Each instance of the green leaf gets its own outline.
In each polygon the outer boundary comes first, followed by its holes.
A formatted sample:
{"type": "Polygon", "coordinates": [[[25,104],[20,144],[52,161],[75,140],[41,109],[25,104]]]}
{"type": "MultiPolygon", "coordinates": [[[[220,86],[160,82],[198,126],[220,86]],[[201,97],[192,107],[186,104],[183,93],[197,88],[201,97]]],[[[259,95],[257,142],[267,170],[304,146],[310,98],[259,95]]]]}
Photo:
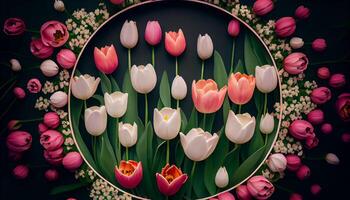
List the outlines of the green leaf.
{"type": "Polygon", "coordinates": [[[219,88],[221,88],[227,85],[227,74],[224,63],[220,54],[216,51],[214,53],[214,79],[217,84],[218,84],[219,88]]]}
{"type": "Polygon", "coordinates": [[[114,77],[112,76],[110,76],[110,80],[112,88],[112,92],[119,91],[120,91],[120,89],[114,77]]]}
{"type": "Polygon", "coordinates": [[[111,145],[107,134],[106,132],[102,134],[103,135],[97,137],[97,150],[96,148],[97,156],[96,161],[103,175],[111,182],[115,183],[114,169],[117,164],[112,146],[111,145]]]}
{"type": "Polygon", "coordinates": [[[165,153],[166,141],[162,141],[157,147],[154,155],[152,163],[152,167],[153,171],[157,171],[163,167],[164,167],[166,163],[165,162],[165,153]]]}
{"type": "MultiPolygon", "coordinates": [[[[201,198],[206,197],[208,196],[208,192],[206,186],[205,188],[204,178],[206,175],[208,175],[204,173],[204,162],[200,162],[196,164],[196,167],[195,172],[193,176],[193,182],[192,187],[193,185],[193,190],[197,198],[201,198]],[[205,176],[203,175],[205,174],[205,176]]],[[[192,196],[191,197],[193,200],[192,196]]]]}
{"type": "Polygon", "coordinates": [[[235,74],[237,72],[246,73],[244,65],[241,59],[239,59],[237,64],[234,70],[235,74]]]}
{"type": "Polygon", "coordinates": [[[161,99],[159,99],[157,105],[157,109],[160,110],[164,107],[163,103],[162,103],[161,99]]]}
{"type": "Polygon", "coordinates": [[[240,146],[238,146],[236,147],[228,153],[226,155],[224,160],[224,164],[228,173],[230,179],[229,180],[229,184],[231,187],[234,183],[233,182],[233,175],[238,167],[239,167],[239,152],[240,146]]]}
{"type": "Polygon", "coordinates": [[[180,140],[178,140],[175,147],[176,151],[175,149],[175,162],[176,166],[181,166],[185,157],[185,156],[180,140]]]}
{"type": "Polygon", "coordinates": [[[87,182],[83,182],[68,184],[55,187],[54,188],[50,190],[50,195],[55,195],[59,194],[73,191],[83,187],[85,187],[91,184],[93,182],[91,181],[87,182]]]}
{"type": "Polygon", "coordinates": [[[181,127],[180,131],[183,132],[184,132],[186,128],[188,123],[186,115],[182,109],[180,107],[181,117],[181,127]]]}
{"type": "Polygon", "coordinates": [[[223,109],[222,107],[223,111],[223,121],[225,125],[226,123],[230,109],[230,105],[228,96],[226,96],[224,101],[223,104],[223,109]]]}
{"type": "Polygon", "coordinates": [[[100,95],[99,95],[96,94],[91,97],[96,100],[100,103],[100,105],[104,105],[104,98],[100,95]]]}
{"type": "Polygon", "coordinates": [[[215,115],[217,113],[212,113],[210,114],[206,114],[205,126],[205,128],[203,124],[204,122],[204,120],[202,120],[201,126],[202,128],[203,126],[205,131],[211,132],[212,131],[213,123],[214,125],[215,115]]]}
{"type": "Polygon", "coordinates": [[[109,138],[117,160],[117,162],[118,164],[121,160],[121,155],[119,155],[119,145],[118,128],[119,120],[117,118],[109,117],[108,118],[108,130],[107,128],[109,138]]]}
{"type": "Polygon", "coordinates": [[[191,130],[193,128],[199,127],[198,126],[198,113],[196,109],[194,108],[193,107],[192,112],[188,121],[188,122],[185,133],[183,134],[187,134],[187,132],[191,130]]]}
{"type": "Polygon", "coordinates": [[[128,101],[127,110],[123,118],[123,122],[128,123],[132,123],[137,121],[138,117],[138,100],[137,92],[133,89],[130,78],[129,71],[127,70],[124,76],[123,87],[123,91],[124,93],[128,93],[128,101]]]}
{"type": "Polygon", "coordinates": [[[99,72],[101,80],[101,87],[103,95],[105,93],[111,93],[112,89],[111,83],[109,79],[104,73],[100,72],[99,72]]]}
{"type": "Polygon", "coordinates": [[[166,70],[165,72],[164,70],[160,84],[159,92],[160,98],[162,102],[165,107],[171,107],[171,102],[170,89],[169,82],[167,74],[166,70]]]}

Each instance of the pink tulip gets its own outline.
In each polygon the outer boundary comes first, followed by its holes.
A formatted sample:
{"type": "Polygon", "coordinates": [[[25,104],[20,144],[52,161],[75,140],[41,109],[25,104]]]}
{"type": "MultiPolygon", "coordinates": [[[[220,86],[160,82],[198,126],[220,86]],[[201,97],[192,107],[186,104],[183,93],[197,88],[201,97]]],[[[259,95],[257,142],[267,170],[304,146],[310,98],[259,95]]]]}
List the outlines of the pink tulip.
{"type": "Polygon", "coordinates": [[[346,83],[346,80],[344,74],[343,74],[337,73],[339,74],[333,74],[330,78],[329,83],[331,87],[335,88],[339,88],[343,87],[346,83]]]}
{"type": "Polygon", "coordinates": [[[275,189],[274,188],[273,184],[263,176],[259,175],[260,176],[254,176],[249,179],[247,183],[247,188],[250,194],[255,198],[259,200],[264,200],[269,198],[273,194],[275,189]]]}
{"type": "Polygon", "coordinates": [[[27,84],[27,88],[30,93],[37,93],[41,91],[42,86],[39,80],[35,78],[31,79],[30,79],[27,84]]]}
{"type": "Polygon", "coordinates": [[[311,184],[310,191],[311,193],[316,196],[316,195],[320,195],[318,194],[320,193],[322,189],[320,185],[318,184],[313,184],[312,186],[311,184]]]}
{"type": "Polygon", "coordinates": [[[253,10],[256,15],[262,16],[267,14],[273,10],[274,6],[274,4],[272,0],[259,0],[255,1],[255,2],[253,6],[253,10]]]}
{"type": "Polygon", "coordinates": [[[323,104],[330,100],[331,98],[331,91],[326,87],[321,87],[314,89],[310,95],[312,102],[316,104],[323,104]]]}
{"type": "Polygon", "coordinates": [[[26,95],[25,91],[20,87],[15,87],[13,90],[13,92],[16,98],[19,99],[24,99],[26,95]]]}
{"type": "Polygon", "coordinates": [[[23,152],[27,150],[31,147],[32,143],[32,137],[28,132],[22,131],[13,131],[15,132],[11,132],[7,137],[6,142],[7,148],[11,151],[20,153],[23,152]]]}
{"type": "Polygon", "coordinates": [[[295,138],[301,140],[303,140],[316,134],[314,132],[314,128],[308,121],[302,120],[296,120],[292,122],[292,123],[289,127],[289,133],[295,138]]]}
{"type": "Polygon", "coordinates": [[[314,125],[318,125],[321,124],[324,120],[324,114],[322,110],[320,109],[316,109],[312,111],[307,114],[307,120],[314,125]]]}
{"type": "Polygon", "coordinates": [[[233,19],[229,22],[228,29],[228,34],[233,37],[237,37],[239,35],[240,31],[240,22],[235,19],[233,19]]]}
{"type": "Polygon", "coordinates": [[[301,164],[301,160],[299,156],[291,154],[286,156],[287,164],[287,169],[291,171],[296,171],[300,168],[301,164]]]}
{"type": "Polygon", "coordinates": [[[192,83],[192,99],[197,110],[202,113],[213,113],[219,110],[221,107],[223,103],[226,93],[227,90],[227,86],[225,86],[219,90],[217,85],[215,81],[211,79],[207,79],[209,80],[200,80],[196,83],[195,79],[192,83]]]}
{"type": "Polygon", "coordinates": [[[18,18],[7,18],[4,24],[3,30],[6,35],[14,36],[15,35],[20,35],[24,33],[26,28],[25,24],[23,20],[18,18]]]}
{"type": "Polygon", "coordinates": [[[306,148],[311,149],[312,149],[318,146],[319,142],[319,139],[315,136],[317,135],[311,135],[306,138],[306,143],[305,141],[306,148]]]}
{"type": "Polygon", "coordinates": [[[236,194],[239,200],[251,200],[252,198],[251,194],[250,194],[248,189],[246,185],[239,185],[236,190],[236,194]]]}
{"type": "Polygon", "coordinates": [[[350,122],[350,93],[341,93],[343,94],[339,95],[335,105],[336,109],[337,112],[341,119],[345,122],[350,122]]]}
{"type": "Polygon", "coordinates": [[[30,50],[32,54],[38,58],[43,59],[45,59],[49,57],[53,54],[54,49],[53,47],[44,45],[41,39],[42,38],[37,38],[39,39],[32,39],[32,40],[30,44],[30,50]]]}
{"type": "Polygon", "coordinates": [[[139,185],[143,177],[143,172],[142,163],[131,160],[127,161],[123,160],[120,163],[119,168],[116,166],[114,171],[116,179],[123,187],[128,189],[132,189],[139,185]]]}
{"type": "Polygon", "coordinates": [[[172,32],[174,31],[166,32],[165,35],[165,48],[168,53],[175,57],[177,57],[179,56],[185,51],[186,47],[186,40],[184,35],[181,29],[179,29],[178,32],[172,32]]]}
{"type": "Polygon", "coordinates": [[[349,143],[350,141],[350,133],[343,133],[341,137],[342,141],[345,143],[349,143]]]}
{"type": "Polygon", "coordinates": [[[124,3],[124,0],[110,0],[111,3],[115,5],[119,5],[124,3]]]}
{"type": "Polygon", "coordinates": [[[183,174],[181,170],[174,165],[165,164],[167,165],[162,169],[161,174],[157,173],[156,174],[156,179],[158,188],[161,193],[167,196],[171,196],[177,193],[185,183],[186,182],[188,178],[187,174],[183,174]]]}
{"type": "Polygon", "coordinates": [[[57,128],[60,124],[60,119],[57,113],[55,112],[49,112],[45,114],[43,119],[43,123],[48,127],[53,129],[57,128]]]}
{"type": "Polygon", "coordinates": [[[109,46],[106,46],[99,49],[96,47],[94,49],[94,60],[97,68],[102,72],[106,74],[110,74],[114,72],[117,69],[118,65],[118,57],[115,49],[113,45],[109,46]]]}
{"type": "Polygon", "coordinates": [[[328,79],[330,76],[330,71],[328,67],[321,67],[319,68],[318,69],[317,74],[318,78],[323,79],[328,79]]]}
{"type": "Polygon", "coordinates": [[[59,176],[59,174],[57,170],[55,169],[50,169],[45,172],[45,176],[46,180],[49,180],[47,181],[52,182],[58,180],[59,176]]]}
{"type": "Polygon", "coordinates": [[[48,130],[48,127],[43,123],[39,123],[38,126],[38,130],[40,134],[41,134],[48,130]]]}
{"type": "Polygon", "coordinates": [[[10,120],[7,125],[8,130],[11,131],[18,130],[22,125],[20,121],[18,120],[10,120]]]}
{"type": "Polygon", "coordinates": [[[44,150],[44,157],[46,161],[51,164],[57,166],[62,164],[62,162],[64,155],[63,147],[62,147],[52,151],[44,150]]]}
{"type": "Polygon", "coordinates": [[[46,131],[40,135],[40,142],[41,144],[46,150],[51,151],[55,150],[61,147],[64,142],[64,138],[62,134],[59,132],[55,130],[48,130],[46,131]]]}
{"type": "Polygon", "coordinates": [[[312,43],[312,49],[317,52],[322,52],[326,49],[327,45],[326,40],[322,38],[317,38],[319,39],[315,39],[312,43]]]}
{"type": "Polygon", "coordinates": [[[29,168],[25,165],[17,165],[12,171],[12,173],[16,179],[22,180],[23,179],[27,178],[29,173],[29,168]]]}
{"type": "Polygon", "coordinates": [[[252,97],[254,92],[255,86],[255,77],[251,75],[243,74],[239,72],[238,72],[234,74],[231,74],[228,80],[228,94],[231,101],[236,104],[241,105],[246,104],[252,97]]]}
{"type": "Polygon", "coordinates": [[[69,152],[69,153],[65,155],[62,161],[64,168],[72,172],[79,168],[83,162],[83,160],[81,156],[78,152],[69,152]]]}
{"type": "MultiPolygon", "coordinates": [[[[75,198],[69,197],[71,198],[67,198],[66,200],[78,200],[75,198]]],[[[112,1],[113,0],[111,0],[111,1],[112,1]]]]}
{"type": "Polygon", "coordinates": [[[67,27],[62,23],[58,21],[48,21],[42,25],[40,31],[41,37],[43,44],[47,46],[58,47],[63,46],[69,38],[69,34],[67,30],[67,27]]]}
{"type": "Polygon", "coordinates": [[[303,198],[300,194],[296,193],[292,193],[289,198],[289,200],[302,200],[303,198]]]}
{"type": "Polygon", "coordinates": [[[282,37],[286,37],[290,36],[295,32],[296,28],[296,24],[294,18],[290,17],[285,17],[278,19],[275,24],[275,31],[277,35],[277,36],[282,37]]]}
{"type": "Polygon", "coordinates": [[[298,52],[294,52],[296,53],[292,53],[285,58],[283,62],[284,70],[288,72],[289,74],[293,74],[294,75],[299,74],[306,70],[308,65],[308,59],[305,54],[298,52]]]}
{"type": "Polygon", "coordinates": [[[73,51],[72,51],[69,49],[61,49],[58,53],[56,57],[57,61],[60,65],[62,67],[65,69],[69,69],[73,67],[75,65],[76,61],[76,56],[73,51]]]}
{"type": "Polygon", "coordinates": [[[23,155],[21,151],[21,153],[10,151],[9,150],[8,155],[9,160],[17,162],[18,161],[21,159],[22,159],[23,155]]]}
{"type": "Polygon", "coordinates": [[[307,179],[310,175],[311,174],[310,169],[308,166],[304,165],[302,165],[298,170],[296,173],[296,177],[297,175],[298,179],[303,180],[307,179]]]}
{"type": "Polygon", "coordinates": [[[234,195],[229,192],[225,192],[223,193],[218,195],[218,200],[235,200],[235,199],[234,195]]]}
{"type": "Polygon", "coordinates": [[[298,7],[295,11],[295,16],[299,19],[306,19],[308,18],[310,14],[310,10],[304,6],[302,5],[298,7]]]}
{"type": "Polygon", "coordinates": [[[162,32],[161,27],[158,21],[148,21],[147,24],[145,31],[145,39],[148,44],[152,46],[158,45],[160,42],[162,38],[162,32]]]}
{"type": "Polygon", "coordinates": [[[325,134],[329,134],[332,133],[333,129],[332,125],[329,123],[324,123],[321,127],[321,132],[325,134]]]}

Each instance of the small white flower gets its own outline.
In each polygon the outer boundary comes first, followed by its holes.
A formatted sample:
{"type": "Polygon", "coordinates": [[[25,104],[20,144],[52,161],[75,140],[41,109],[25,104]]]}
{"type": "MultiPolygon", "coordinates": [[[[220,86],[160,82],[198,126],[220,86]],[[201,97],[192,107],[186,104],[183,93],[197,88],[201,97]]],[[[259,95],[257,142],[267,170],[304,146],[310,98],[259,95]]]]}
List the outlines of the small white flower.
{"type": "Polygon", "coordinates": [[[21,70],[22,68],[20,63],[19,60],[15,59],[12,59],[8,62],[10,62],[12,71],[17,72],[21,70]]]}
{"type": "Polygon", "coordinates": [[[215,179],[215,183],[217,187],[222,188],[226,187],[228,185],[229,181],[229,176],[227,171],[225,167],[220,167],[216,174],[215,179]]]}
{"type": "Polygon", "coordinates": [[[61,0],[55,0],[54,5],[54,9],[59,12],[64,12],[65,10],[65,6],[63,1],[61,0]]]}

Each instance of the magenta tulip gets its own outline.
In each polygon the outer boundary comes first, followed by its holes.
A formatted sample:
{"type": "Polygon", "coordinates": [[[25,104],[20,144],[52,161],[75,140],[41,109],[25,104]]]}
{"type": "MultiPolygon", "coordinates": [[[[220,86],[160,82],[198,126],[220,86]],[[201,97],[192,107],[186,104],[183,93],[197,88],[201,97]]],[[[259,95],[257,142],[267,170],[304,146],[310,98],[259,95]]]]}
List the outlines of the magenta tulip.
{"type": "Polygon", "coordinates": [[[158,21],[148,21],[146,26],[145,33],[145,39],[148,44],[152,46],[158,45],[160,42],[162,38],[162,32],[161,27],[158,21]]]}
{"type": "Polygon", "coordinates": [[[12,132],[7,136],[6,141],[7,148],[11,151],[20,153],[25,151],[29,149],[31,147],[32,143],[32,137],[28,132],[22,131],[16,131],[12,132]]]}
{"type": "Polygon", "coordinates": [[[304,6],[302,5],[298,7],[295,11],[295,16],[299,19],[306,19],[308,18],[310,14],[310,10],[304,6]]]}
{"type": "Polygon", "coordinates": [[[312,43],[312,49],[317,52],[322,52],[326,49],[327,45],[326,40],[322,38],[317,38],[319,39],[315,39],[312,43]]]}
{"type": "Polygon", "coordinates": [[[12,171],[12,173],[16,179],[22,180],[23,179],[27,178],[29,173],[29,168],[25,165],[17,165],[12,171]]]}
{"type": "Polygon", "coordinates": [[[113,45],[109,46],[106,46],[99,49],[96,47],[94,49],[94,59],[97,69],[106,74],[110,74],[114,72],[117,69],[118,65],[118,58],[117,53],[113,45]]]}
{"type": "Polygon", "coordinates": [[[31,43],[30,44],[30,50],[32,54],[36,57],[41,59],[45,59],[49,57],[53,54],[54,49],[53,47],[44,45],[44,44],[41,39],[42,38],[37,38],[39,39],[32,39],[31,43]]]}
{"type": "Polygon", "coordinates": [[[342,93],[338,98],[336,102],[336,110],[341,119],[345,122],[350,122],[350,93],[342,93]]]}
{"type": "Polygon", "coordinates": [[[334,88],[339,88],[343,87],[346,83],[345,75],[343,74],[337,73],[339,74],[334,74],[330,77],[329,81],[329,85],[334,88]]]}
{"type": "Polygon", "coordinates": [[[296,193],[292,193],[289,198],[289,200],[303,200],[303,198],[300,194],[296,193]]]}
{"type": "Polygon", "coordinates": [[[330,100],[332,95],[330,89],[326,87],[321,87],[314,89],[310,95],[312,102],[316,104],[323,104],[330,100]]]}
{"type": "Polygon", "coordinates": [[[47,46],[58,47],[63,46],[69,38],[69,34],[67,30],[67,27],[62,23],[58,21],[48,21],[42,25],[40,31],[42,43],[47,46]]]}
{"type": "Polygon", "coordinates": [[[55,130],[48,130],[46,131],[40,135],[40,142],[41,144],[46,150],[51,151],[56,150],[61,147],[64,142],[64,138],[62,134],[59,132],[55,130]]]}
{"type": "Polygon", "coordinates": [[[311,149],[312,149],[318,146],[319,142],[319,139],[315,136],[317,135],[311,135],[306,138],[306,143],[305,141],[306,148],[311,149]]]}
{"type": "Polygon", "coordinates": [[[65,69],[69,69],[73,67],[75,64],[77,59],[75,53],[69,49],[61,49],[58,53],[56,57],[57,61],[61,67],[65,69]]]}
{"type": "Polygon", "coordinates": [[[124,0],[110,0],[111,3],[115,5],[119,5],[124,3],[124,0]]]}
{"type": "Polygon", "coordinates": [[[291,171],[296,171],[300,168],[301,164],[301,160],[299,156],[291,154],[286,156],[287,164],[287,169],[291,171]]]}
{"type": "Polygon", "coordinates": [[[302,165],[298,170],[296,173],[296,177],[297,175],[298,179],[303,180],[307,179],[310,176],[311,172],[309,167],[305,165],[302,165]]]}
{"type": "Polygon", "coordinates": [[[55,112],[49,112],[45,114],[43,119],[43,123],[48,127],[53,129],[57,128],[60,124],[60,119],[57,113],[55,112]]]}
{"type": "Polygon", "coordinates": [[[48,130],[48,127],[43,123],[39,123],[38,126],[38,130],[40,134],[41,134],[48,130]]]}
{"type": "Polygon", "coordinates": [[[176,57],[180,56],[185,50],[186,48],[186,40],[184,35],[181,29],[179,29],[178,32],[172,32],[174,31],[166,32],[165,35],[165,48],[168,53],[173,56],[176,57]]]}
{"type": "Polygon", "coordinates": [[[329,123],[324,123],[321,127],[321,132],[325,134],[329,134],[332,133],[333,129],[333,126],[329,123]]]}
{"type": "Polygon", "coordinates": [[[223,193],[218,195],[217,198],[219,200],[235,200],[235,199],[234,195],[229,192],[225,192],[223,193]]]}
{"type": "Polygon", "coordinates": [[[31,79],[27,82],[27,88],[30,93],[37,93],[41,91],[42,86],[39,80],[35,78],[31,79]]]}
{"type": "Polygon", "coordinates": [[[240,31],[240,22],[238,20],[234,19],[233,19],[229,22],[228,27],[228,34],[233,37],[237,37],[239,35],[240,31]]]}
{"type": "Polygon", "coordinates": [[[62,164],[62,161],[64,156],[64,152],[63,147],[62,147],[52,151],[44,150],[44,157],[46,161],[52,165],[53,165],[57,166],[62,164]]]}
{"type": "Polygon", "coordinates": [[[132,189],[138,186],[141,181],[142,181],[143,177],[143,170],[142,163],[131,160],[126,161],[122,160],[120,163],[119,167],[116,166],[114,171],[115,173],[115,177],[119,184],[128,189],[132,189]]]}
{"type": "Polygon", "coordinates": [[[322,189],[320,185],[318,184],[313,184],[312,186],[311,184],[310,191],[311,193],[316,196],[316,195],[320,195],[318,194],[320,193],[322,189]]]}
{"type": "Polygon", "coordinates": [[[345,143],[350,143],[350,133],[343,133],[341,136],[342,141],[345,143]]]}
{"type": "Polygon", "coordinates": [[[24,99],[26,95],[25,91],[20,87],[16,87],[13,89],[13,93],[17,99],[24,99]]]}
{"type": "Polygon", "coordinates": [[[295,32],[296,28],[296,24],[294,18],[290,17],[283,17],[276,21],[275,26],[275,31],[278,37],[286,37],[290,36],[295,32]]]}
{"type": "Polygon", "coordinates": [[[260,176],[254,176],[249,179],[247,183],[247,188],[250,194],[255,198],[259,200],[264,200],[269,198],[273,194],[275,189],[274,188],[273,184],[263,176],[259,175],[260,176]]]}
{"type": "Polygon", "coordinates": [[[288,72],[289,74],[293,74],[294,75],[299,74],[306,70],[308,65],[308,59],[306,55],[302,53],[298,52],[294,52],[296,53],[292,53],[285,58],[283,62],[284,70],[288,72]]]}
{"type": "Polygon", "coordinates": [[[20,35],[24,33],[26,28],[25,24],[23,20],[18,18],[7,18],[4,24],[3,30],[6,35],[10,35],[12,36],[16,35],[20,35]]]}
{"type": "Polygon", "coordinates": [[[274,4],[272,0],[259,0],[255,1],[255,2],[253,6],[253,10],[256,15],[262,16],[267,14],[273,10],[274,6],[274,4]]]}
{"type": "Polygon", "coordinates": [[[62,161],[63,167],[68,170],[72,172],[79,168],[83,162],[83,160],[81,156],[78,152],[69,152],[69,153],[65,155],[62,161]]]}
{"type": "Polygon", "coordinates": [[[45,172],[45,177],[47,181],[52,182],[58,180],[59,176],[59,174],[57,170],[55,169],[50,169],[45,172]]]}
{"type": "Polygon", "coordinates": [[[314,128],[308,121],[302,120],[296,120],[292,122],[292,123],[289,127],[289,133],[295,138],[301,140],[303,140],[314,135],[314,128]]]}
{"type": "Polygon", "coordinates": [[[252,197],[246,185],[239,185],[236,190],[236,194],[239,200],[251,200],[252,198],[252,197]]]}
{"type": "Polygon", "coordinates": [[[156,179],[158,188],[161,193],[167,196],[171,196],[177,193],[185,183],[186,182],[188,178],[187,174],[183,174],[181,170],[174,165],[165,164],[167,165],[162,169],[161,174],[157,173],[156,174],[156,179]]]}
{"type": "Polygon", "coordinates": [[[317,74],[318,78],[323,79],[328,79],[330,76],[330,71],[328,67],[321,67],[319,68],[318,69],[317,74]]]}
{"type": "Polygon", "coordinates": [[[322,123],[324,119],[324,114],[322,110],[320,109],[316,109],[312,111],[307,114],[307,119],[310,123],[314,125],[318,125],[322,123]]]}
{"type": "Polygon", "coordinates": [[[11,131],[18,130],[22,125],[20,121],[18,120],[10,120],[7,125],[8,130],[11,131]]]}

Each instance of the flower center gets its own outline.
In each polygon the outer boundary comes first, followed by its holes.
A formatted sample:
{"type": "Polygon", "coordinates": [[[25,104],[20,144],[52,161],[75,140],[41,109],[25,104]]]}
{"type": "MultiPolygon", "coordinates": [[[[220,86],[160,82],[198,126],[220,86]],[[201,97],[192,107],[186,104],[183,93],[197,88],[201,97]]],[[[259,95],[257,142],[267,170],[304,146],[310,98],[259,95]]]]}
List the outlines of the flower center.
{"type": "Polygon", "coordinates": [[[120,172],[121,170],[122,174],[127,175],[125,176],[130,176],[134,173],[135,169],[130,165],[128,165],[124,166],[123,168],[121,168],[120,172]]]}
{"type": "Polygon", "coordinates": [[[62,40],[63,40],[63,35],[65,34],[60,31],[56,31],[54,34],[55,41],[58,42],[62,40]]]}
{"type": "Polygon", "coordinates": [[[174,180],[174,176],[170,174],[167,174],[165,177],[165,178],[168,182],[169,184],[174,180]]]}
{"type": "Polygon", "coordinates": [[[168,115],[164,115],[163,118],[165,121],[168,121],[170,117],[168,115]]]}

